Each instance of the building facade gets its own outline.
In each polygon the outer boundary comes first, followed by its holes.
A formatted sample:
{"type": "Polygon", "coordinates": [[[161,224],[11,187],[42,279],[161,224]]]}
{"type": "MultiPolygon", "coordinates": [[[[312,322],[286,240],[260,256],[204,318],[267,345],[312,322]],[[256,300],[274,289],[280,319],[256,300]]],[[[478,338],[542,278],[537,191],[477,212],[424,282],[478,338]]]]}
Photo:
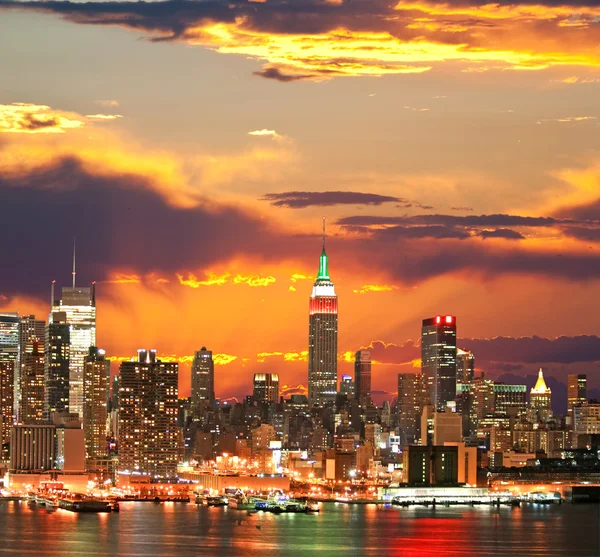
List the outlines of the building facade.
{"type": "Polygon", "coordinates": [[[43,341],[34,340],[27,345],[27,351],[21,353],[19,359],[20,365],[19,373],[20,377],[19,381],[20,399],[18,405],[17,419],[18,423],[29,424],[36,424],[44,422],[45,388],[44,382],[45,374],[45,366],[44,343],[43,341]]]}
{"type": "Polygon", "coordinates": [[[0,457],[5,460],[9,459],[10,437],[10,432],[15,422],[14,393],[14,385],[17,366],[19,343],[19,318],[17,313],[0,313],[0,320],[0,441],[1,445],[0,452],[0,457]]]}
{"type": "Polygon", "coordinates": [[[139,350],[137,360],[121,363],[120,368],[119,395],[119,470],[123,472],[148,474],[153,477],[164,478],[176,476],[179,446],[179,432],[177,426],[178,400],[178,362],[167,363],[157,359],[155,351],[139,350]]]}
{"type": "Polygon", "coordinates": [[[95,284],[90,287],[75,287],[75,272],[73,272],[73,287],[62,287],[62,295],[60,299],[53,301],[52,313],[57,312],[63,312],[66,317],[66,322],[69,326],[70,335],[69,386],[69,412],[77,413],[81,416],[83,412],[83,403],[84,397],[83,384],[84,362],[89,353],[89,348],[96,345],[96,317],[95,284]]]}
{"type": "Polygon", "coordinates": [[[108,417],[108,406],[110,371],[110,361],[106,359],[105,351],[91,346],[84,362],[84,391],[85,395],[83,413],[83,426],[85,439],[86,469],[93,469],[90,463],[106,457],[108,453],[108,433],[107,429],[108,417]]]}
{"type": "Polygon", "coordinates": [[[573,406],[583,404],[587,401],[587,376],[584,374],[568,374],[568,409],[569,415],[573,415],[573,406]]]}
{"type": "Polygon", "coordinates": [[[475,358],[473,353],[469,351],[457,348],[456,357],[456,363],[457,370],[456,379],[457,383],[468,384],[472,382],[474,378],[475,368],[475,358]]]}
{"type": "Polygon", "coordinates": [[[310,406],[322,406],[334,402],[337,390],[337,357],[338,335],[338,302],[333,283],[330,278],[328,268],[328,258],[325,248],[325,238],[323,233],[323,246],[320,258],[318,275],[313,287],[309,304],[308,378],[308,397],[310,406]]]}
{"type": "Polygon", "coordinates": [[[206,349],[206,347],[202,347],[201,350],[195,352],[191,370],[192,377],[191,394],[191,407],[192,415],[198,416],[203,406],[213,405],[215,401],[214,376],[214,364],[212,351],[206,349]]]}
{"type": "Polygon", "coordinates": [[[278,374],[268,373],[265,374],[262,373],[258,374],[254,374],[253,385],[253,396],[255,402],[262,403],[277,403],[279,400],[279,378],[278,374]]]}
{"type": "Polygon", "coordinates": [[[44,381],[45,385],[44,398],[44,413],[45,419],[49,419],[52,413],[69,411],[70,342],[70,327],[64,312],[53,312],[46,327],[45,342],[44,381]]]}
{"type": "Polygon", "coordinates": [[[429,403],[436,407],[436,411],[443,411],[449,401],[453,401],[456,394],[457,358],[456,337],[456,317],[451,315],[438,315],[435,317],[423,320],[421,340],[422,358],[421,357],[422,372],[427,380],[429,399],[429,403]]]}
{"type": "Polygon", "coordinates": [[[411,373],[398,374],[398,384],[397,411],[399,418],[399,425],[401,432],[401,441],[403,445],[410,445],[416,442],[420,436],[420,422],[423,398],[422,394],[423,386],[423,379],[421,374],[411,373]]]}
{"type": "Polygon", "coordinates": [[[530,408],[532,413],[535,414],[536,418],[541,421],[546,421],[552,416],[551,397],[551,389],[546,385],[543,374],[543,370],[540,368],[536,384],[531,388],[530,395],[530,408]]]}
{"type": "Polygon", "coordinates": [[[45,320],[35,319],[35,315],[29,315],[20,317],[19,330],[19,351],[15,375],[14,388],[14,401],[15,413],[17,422],[22,422],[23,420],[20,414],[22,376],[28,373],[27,366],[31,363],[37,363],[35,359],[29,359],[27,356],[33,352],[33,343],[37,342],[38,353],[44,354],[45,332],[45,320]]]}
{"type": "Polygon", "coordinates": [[[367,350],[360,350],[355,353],[355,363],[354,367],[355,373],[355,389],[356,397],[362,405],[366,405],[370,399],[371,395],[371,353],[367,350]]]}

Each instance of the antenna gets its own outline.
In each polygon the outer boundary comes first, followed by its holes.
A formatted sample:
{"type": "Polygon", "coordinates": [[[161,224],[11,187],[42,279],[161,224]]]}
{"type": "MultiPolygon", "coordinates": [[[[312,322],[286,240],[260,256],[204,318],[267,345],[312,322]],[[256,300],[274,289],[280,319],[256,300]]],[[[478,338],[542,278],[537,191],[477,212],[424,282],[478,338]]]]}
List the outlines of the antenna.
{"type": "Polygon", "coordinates": [[[75,288],[76,274],[76,239],[74,235],[73,248],[73,261],[72,280],[73,288],[75,288]]]}
{"type": "Polygon", "coordinates": [[[325,232],[326,218],[327,217],[323,216],[323,226],[322,237],[322,241],[323,251],[325,251],[325,232]]]}
{"type": "Polygon", "coordinates": [[[54,292],[55,294],[55,280],[52,280],[51,285],[51,312],[53,308],[55,303],[54,292]]]}

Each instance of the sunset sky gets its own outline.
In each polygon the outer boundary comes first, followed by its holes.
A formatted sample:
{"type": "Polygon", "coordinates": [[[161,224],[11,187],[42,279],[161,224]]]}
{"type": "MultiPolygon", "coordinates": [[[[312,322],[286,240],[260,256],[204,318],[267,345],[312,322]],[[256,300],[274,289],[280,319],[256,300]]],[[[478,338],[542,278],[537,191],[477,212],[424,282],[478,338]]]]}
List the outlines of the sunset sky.
{"type": "Polygon", "coordinates": [[[339,373],[352,373],[351,353],[362,347],[373,347],[373,390],[395,392],[398,374],[418,366],[421,319],[440,313],[457,315],[459,346],[474,350],[477,369],[495,378],[505,374],[533,376],[541,365],[549,376],[565,383],[567,372],[587,373],[590,387],[600,388],[600,187],[600,6],[599,2],[486,3],[469,0],[442,3],[381,0],[316,0],[117,2],[0,2],[0,213],[2,236],[0,310],[48,317],[51,281],[69,286],[73,236],[77,236],[79,285],[97,281],[98,343],[114,358],[129,358],[142,346],[181,360],[180,394],[189,393],[189,359],[203,345],[217,353],[216,393],[223,398],[248,394],[253,372],[278,372],[290,393],[307,381],[308,300],[318,265],[322,216],[327,218],[330,273],[339,297],[339,373]]]}

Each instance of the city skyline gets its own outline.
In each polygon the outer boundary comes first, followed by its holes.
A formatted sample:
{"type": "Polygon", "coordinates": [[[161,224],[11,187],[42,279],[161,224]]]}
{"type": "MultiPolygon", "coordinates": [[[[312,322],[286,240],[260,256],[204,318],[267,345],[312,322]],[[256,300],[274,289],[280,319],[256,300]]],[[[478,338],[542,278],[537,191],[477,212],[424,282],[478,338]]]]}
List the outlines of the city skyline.
{"type": "MultiPolygon", "coordinates": [[[[0,280],[0,310],[46,317],[49,284],[70,284],[72,238],[78,237],[78,283],[87,287],[96,280],[102,306],[97,315],[98,343],[112,357],[130,357],[141,346],[154,346],[162,353],[189,359],[201,346],[209,346],[228,370],[217,387],[221,398],[239,395],[235,378],[242,375],[249,391],[254,373],[279,373],[282,385],[305,384],[306,327],[301,319],[282,319],[280,314],[304,315],[306,292],[314,281],[320,217],[328,217],[328,248],[335,257],[336,291],[343,301],[339,332],[339,372],[353,374],[349,354],[362,348],[372,351],[374,389],[394,392],[396,370],[410,372],[418,355],[419,322],[428,315],[458,315],[463,339],[471,339],[480,369],[492,375],[534,375],[539,367],[566,384],[568,374],[588,373],[590,389],[600,389],[600,326],[598,229],[599,69],[593,49],[597,7],[583,3],[571,11],[554,3],[473,6],[458,2],[451,10],[430,2],[404,8],[376,0],[357,2],[296,1],[293,8],[280,1],[242,3],[213,1],[170,11],[170,4],[62,4],[0,2],[0,45],[12,54],[0,62],[6,79],[0,89],[0,218],[8,230],[19,231],[2,261],[11,271],[0,280]],[[299,43],[311,45],[312,65],[295,50],[299,43]],[[253,335],[239,334],[248,328],[247,314],[252,314],[253,335]],[[160,8],[173,17],[156,25],[160,8]],[[196,317],[211,314],[210,326],[196,317]]],[[[181,361],[182,393],[190,389],[190,361],[181,361]]]]}

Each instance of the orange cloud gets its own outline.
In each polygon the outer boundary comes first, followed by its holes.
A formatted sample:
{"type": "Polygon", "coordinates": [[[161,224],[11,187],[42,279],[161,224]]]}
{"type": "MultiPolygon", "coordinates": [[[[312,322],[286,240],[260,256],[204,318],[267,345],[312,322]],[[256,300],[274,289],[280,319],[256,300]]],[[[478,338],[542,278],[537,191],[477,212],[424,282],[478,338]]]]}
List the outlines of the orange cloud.
{"type": "Polygon", "coordinates": [[[353,293],[358,293],[362,294],[370,292],[387,292],[395,290],[397,288],[394,286],[387,285],[371,284],[365,284],[359,289],[353,290],[353,293]]]}
{"type": "Polygon", "coordinates": [[[235,284],[246,284],[252,287],[265,287],[272,283],[276,282],[276,278],[272,276],[261,277],[258,275],[245,275],[239,274],[234,277],[233,282],[235,284]]]}
{"type": "Polygon", "coordinates": [[[76,115],[60,111],[53,110],[48,106],[23,103],[14,103],[10,105],[4,105],[0,104],[0,132],[9,133],[40,134],[62,134],[69,130],[80,128],[84,126],[85,122],[76,115]]]}
{"type": "Polygon", "coordinates": [[[211,272],[207,272],[204,274],[208,277],[204,280],[198,280],[194,274],[188,273],[186,278],[180,274],[176,274],[181,285],[196,289],[202,286],[219,286],[227,283],[231,273],[226,273],[219,275],[211,272]]]}
{"type": "Polygon", "coordinates": [[[267,358],[275,356],[283,356],[283,352],[261,352],[256,355],[258,363],[259,362],[264,362],[267,358]]]}
{"type": "Polygon", "coordinates": [[[290,362],[303,361],[307,361],[308,359],[308,350],[304,351],[298,352],[289,352],[284,354],[284,361],[290,362]]]}

